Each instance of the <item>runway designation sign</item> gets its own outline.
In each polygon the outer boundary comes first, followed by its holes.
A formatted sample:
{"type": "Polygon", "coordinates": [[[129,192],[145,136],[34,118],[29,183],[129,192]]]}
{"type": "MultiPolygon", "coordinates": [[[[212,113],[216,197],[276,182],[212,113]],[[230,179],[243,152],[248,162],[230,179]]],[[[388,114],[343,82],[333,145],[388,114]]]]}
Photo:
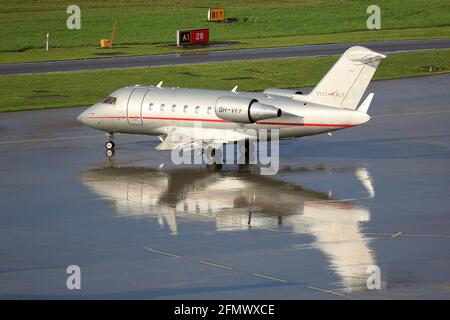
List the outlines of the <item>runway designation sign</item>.
{"type": "Polygon", "coordinates": [[[208,43],[209,39],[209,30],[207,29],[200,29],[196,30],[192,30],[191,33],[191,44],[208,43]]]}
{"type": "Polygon", "coordinates": [[[209,41],[209,29],[195,29],[191,30],[178,30],[177,33],[177,45],[180,46],[185,46],[195,44],[207,44],[209,41]]]}
{"type": "Polygon", "coordinates": [[[223,8],[212,8],[208,10],[208,21],[215,22],[219,22],[224,21],[225,17],[225,13],[224,15],[225,9],[223,8]]]}

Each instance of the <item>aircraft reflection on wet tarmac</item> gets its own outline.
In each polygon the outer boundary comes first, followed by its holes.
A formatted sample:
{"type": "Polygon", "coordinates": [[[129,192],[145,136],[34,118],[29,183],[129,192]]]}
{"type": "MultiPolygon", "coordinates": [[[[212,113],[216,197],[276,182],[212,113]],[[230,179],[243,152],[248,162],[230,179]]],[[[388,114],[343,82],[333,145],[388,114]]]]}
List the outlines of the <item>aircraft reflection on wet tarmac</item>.
{"type": "MultiPolygon", "coordinates": [[[[195,219],[215,219],[217,231],[234,231],[254,229],[269,229],[295,235],[312,235],[315,241],[306,247],[320,250],[329,261],[331,267],[340,279],[343,288],[349,291],[366,289],[367,267],[376,264],[376,259],[370,248],[370,240],[362,232],[361,223],[370,220],[370,213],[368,209],[356,205],[350,200],[333,199],[330,193],[324,193],[306,189],[301,186],[288,183],[277,179],[245,172],[210,172],[206,170],[196,170],[180,169],[166,172],[138,167],[111,167],[88,170],[80,174],[81,181],[112,206],[113,210],[121,217],[156,217],[161,227],[167,226],[173,236],[178,234],[177,215],[195,219]]],[[[355,174],[367,191],[370,198],[374,196],[374,190],[369,172],[364,168],[355,168],[355,174]]]]}

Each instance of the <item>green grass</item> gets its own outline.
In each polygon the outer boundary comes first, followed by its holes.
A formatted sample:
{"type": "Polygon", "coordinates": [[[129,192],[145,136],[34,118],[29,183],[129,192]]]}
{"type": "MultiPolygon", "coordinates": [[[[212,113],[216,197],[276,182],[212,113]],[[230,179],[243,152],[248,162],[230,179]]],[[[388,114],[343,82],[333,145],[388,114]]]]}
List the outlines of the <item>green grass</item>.
{"type": "MultiPolygon", "coordinates": [[[[209,89],[229,89],[238,84],[240,91],[253,91],[262,90],[268,87],[278,87],[283,88],[309,86],[316,84],[336,60],[337,56],[328,57],[240,62],[220,63],[166,67],[155,67],[62,73],[7,76],[0,77],[0,111],[9,111],[89,105],[94,103],[114,90],[127,85],[140,84],[147,85],[156,84],[163,79],[165,86],[193,87],[209,89]],[[58,95],[63,97],[50,99],[29,97],[44,95],[58,95]]],[[[374,79],[384,79],[425,75],[429,74],[428,69],[430,65],[443,68],[433,74],[450,72],[450,50],[446,49],[404,53],[390,56],[381,62],[374,79]]]]}
{"type": "Polygon", "coordinates": [[[63,48],[53,48],[48,52],[42,49],[32,49],[14,53],[8,52],[0,52],[0,63],[19,63],[37,61],[45,61],[115,57],[137,55],[160,54],[174,53],[197,52],[234,49],[271,47],[303,45],[331,43],[348,42],[369,41],[403,40],[439,38],[450,38],[450,27],[435,28],[399,30],[361,31],[332,34],[297,36],[289,36],[272,38],[250,39],[243,40],[231,46],[223,47],[206,47],[186,48],[170,47],[166,45],[122,45],[114,46],[113,49],[102,49],[91,46],[87,47],[63,48]]]}
{"type": "Polygon", "coordinates": [[[366,30],[367,8],[374,1],[305,0],[301,1],[285,0],[260,1],[250,0],[225,1],[189,0],[162,1],[150,0],[119,1],[113,0],[90,1],[84,0],[76,1],[81,9],[81,30],[66,30],[66,9],[68,4],[57,0],[27,1],[12,0],[0,8],[0,63],[13,62],[40,61],[81,58],[94,58],[108,51],[97,49],[100,38],[109,38],[113,22],[117,19],[118,25],[114,52],[124,55],[129,55],[173,52],[179,50],[167,47],[175,42],[175,33],[177,29],[200,27],[210,27],[212,42],[240,42],[239,47],[254,47],[350,41],[450,37],[450,2],[446,0],[378,0],[377,5],[381,7],[382,30],[366,30]],[[239,23],[208,23],[206,19],[207,9],[212,6],[225,6],[227,17],[239,18],[239,23]],[[45,35],[49,30],[51,34],[51,51],[45,52],[45,35]]]}

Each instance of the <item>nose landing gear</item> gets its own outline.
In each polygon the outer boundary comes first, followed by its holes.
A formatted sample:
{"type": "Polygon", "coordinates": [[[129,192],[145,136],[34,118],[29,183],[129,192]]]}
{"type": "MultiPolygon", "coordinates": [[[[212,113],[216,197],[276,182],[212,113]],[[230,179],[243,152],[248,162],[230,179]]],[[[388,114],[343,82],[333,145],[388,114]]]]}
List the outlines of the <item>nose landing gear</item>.
{"type": "Polygon", "coordinates": [[[113,157],[115,153],[115,150],[113,149],[108,149],[105,151],[105,155],[109,158],[113,157]]]}
{"type": "Polygon", "coordinates": [[[115,145],[116,144],[112,141],[107,141],[105,144],[105,148],[109,150],[110,149],[114,149],[115,145]]]}
{"type": "Polygon", "coordinates": [[[106,149],[105,154],[107,157],[111,157],[114,156],[115,152],[114,147],[115,149],[115,144],[113,140],[114,138],[114,134],[113,132],[109,132],[107,133],[106,134],[106,139],[109,140],[105,143],[105,147],[106,149]]]}

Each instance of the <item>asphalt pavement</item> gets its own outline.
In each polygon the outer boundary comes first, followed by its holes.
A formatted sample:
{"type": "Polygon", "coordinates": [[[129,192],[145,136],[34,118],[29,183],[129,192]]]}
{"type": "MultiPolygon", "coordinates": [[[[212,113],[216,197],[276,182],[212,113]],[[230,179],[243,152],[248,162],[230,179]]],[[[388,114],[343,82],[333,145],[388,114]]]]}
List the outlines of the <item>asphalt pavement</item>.
{"type": "Polygon", "coordinates": [[[178,166],[170,161],[170,152],[159,152],[153,149],[160,141],[154,137],[123,135],[117,137],[116,156],[111,160],[104,157],[104,134],[79,124],[75,118],[84,108],[74,108],[4,113],[0,114],[0,299],[96,298],[147,299],[359,299],[450,298],[450,105],[450,75],[432,76],[371,82],[368,91],[376,93],[370,111],[373,120],[363,126],[335,132],[333,136],[323,135],[280,142],[280,172],[272,177],[239,170],[235,165],[225,165],[222,171],[208,171],[202,165],[178,166]],[[81,290],[68,290],[66,269],[70,264],[81,267],[81,290]],[[381,289],[369,289],[366,282],[375,265],[380,269],[381,289]]]}
{"type": "Polygon", "coordinates": [[[66,72],[86,70],[95,70],[121,68],[182,65],[183,64],[196,64],[218,62],[245,61],[271,59],[296,58],[321,56],[342,54],[348,48],[355,45],[361,45],[382,53],[390,53],[420,50],[450,48],[450,39],[433,39],[429,40],[410,40],[375,42],[369,42],[329,44],[283,47],[248,49],[230,50],[190,53],[156,55],[134,56],[108,58],[42,62],[38,62],[14,64],[0,64],[0,75],[27,74],[58,72],[66,72]]]}

